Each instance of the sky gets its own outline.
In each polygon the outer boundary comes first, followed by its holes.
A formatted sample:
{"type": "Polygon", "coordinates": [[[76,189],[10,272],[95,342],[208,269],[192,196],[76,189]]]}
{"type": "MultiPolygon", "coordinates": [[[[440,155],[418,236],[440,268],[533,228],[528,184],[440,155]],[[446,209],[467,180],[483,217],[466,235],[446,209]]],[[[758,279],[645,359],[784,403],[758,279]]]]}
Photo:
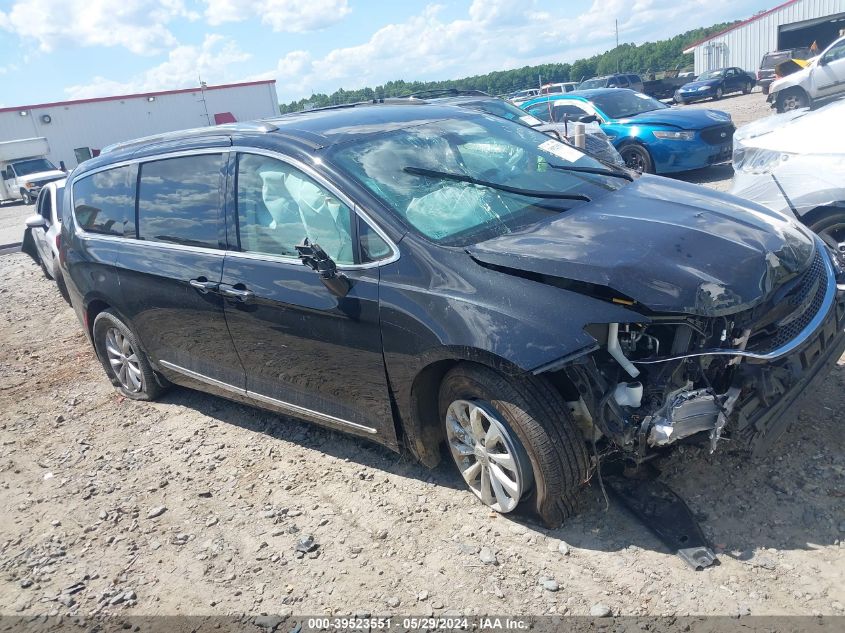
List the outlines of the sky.
{"type": "Polygon", "coordinates": [[[0,107],[198,86],[199,77],[209,85],[276,78],[279,102],[287,102],[321,92],[372,86],[394,79],[417,80],[447,79],[547,62],[569,62],[614,47],[614,18],[619,22],[620,42],[640,43],[664,38],[694,28],[746,17],[777,4],[778,0],[463,0],[437,3],[423,0],[379,2],[372,0],[0,0],[0,107]]]}

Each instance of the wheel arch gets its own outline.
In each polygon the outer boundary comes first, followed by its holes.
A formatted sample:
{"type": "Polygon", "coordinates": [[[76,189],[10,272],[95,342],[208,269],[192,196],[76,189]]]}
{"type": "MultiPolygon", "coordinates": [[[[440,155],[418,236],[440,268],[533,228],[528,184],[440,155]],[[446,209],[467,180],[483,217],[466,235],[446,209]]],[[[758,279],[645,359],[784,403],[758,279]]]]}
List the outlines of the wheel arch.
{"type": "Polygon", "coordinates": [[[804,213],[801,217],[802,222],[808,226],[813,224],[832,211],[836,211],[840,212],[845,211],[845,201],[836,201],[826,204],[821,204],[804,213]]]}
{"type": "Polygon", "coordinates": [[[778,108],[782,108],[784,98],[792,93],[798,93],[803,94],[807,101],[808,106],[812,107],[813,99],[805,88],[799,84],[796,84],[782,89],[777,92],[777,102],[778,108]]]}
{"type": "Polygon", "coordinates": [[[567,401],[577,389],[564,372],[557,371],[544,373],[536,376],[531,372],[526,371],[507,359],[483,349],[467,347],[445,347],[429,356],[416,373],[406,393],[395,394],[398,411],[397,436],[404,438],[406,446],[419,461],[429,467],[434,467],[439,464],[441,456],[439,448],[444,436],[438,408],[439,392],[444,376],[454,367],[461,364],[473,364],[491,369],[504,377],[530,377],[535,380],[545,381],[567,401]]]}

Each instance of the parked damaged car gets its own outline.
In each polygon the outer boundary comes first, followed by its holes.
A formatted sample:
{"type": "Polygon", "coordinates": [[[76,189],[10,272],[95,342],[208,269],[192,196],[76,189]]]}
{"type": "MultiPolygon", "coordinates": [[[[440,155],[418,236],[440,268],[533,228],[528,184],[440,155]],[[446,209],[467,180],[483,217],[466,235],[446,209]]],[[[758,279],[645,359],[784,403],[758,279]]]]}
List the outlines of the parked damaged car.
{"type": "Polygon", "coordinates": [[[62,179],[45,184],[39,191],[35,205],[36,213],[26,218],[21,250],[32,258],[36,263],[40,265],[45,276],[55,281],[63,297],[67,299],[67,293],[59,262],[59,252],[61,225],[61,210],[65,184],[66,180],[62,179]]]}
{"type": "Polygon", "coordinates": [[[770,86],[767,101],[780,113],[812,106],[823,100],[839,97],[845,93],[845,37],[840,37],[817,56],[803,63],[805,66],[785,76],[776,79],[770,86]]]}
{"type": "Polygon", "coordinates": [[[789,216],[796,216],[845,257],[845,137],[840,124],[845,116],[845,101],[840,100],[813,111],[806,109],[777,114],[744,126],[736,132],[733,160],[734,174],[732,193],[789,216]]]}
{"type": "Polygon", "coordinates": [[[572,121],[597,122],[616,148],[627,166],[637,172],[666,174],[701,168],[730,160],[734,127],[729,114],[715,110],[684,109],[670,107],[646,95],[625,89],[614,88],[577,91],[570,93],[535,98],[519,106],[531,115],[550,123],[560,122],[566,119],[572,121]]]}
{"type": "Polygon", "coordinates": [[[845,278],[829,248],[803,226],[763,207],[695,186],[652,176],[634,178],[534,129],[480,112],[437,105],[384,103],[315,110],[256,124],[238,124],[170,134],[115,147],[77,167],[69,177],[63,217],[62,262],[73,306],[110,380],[126,398],[153,400],[174,382],[375,440],[397,451],[404,445],[424,464],[436,466],[444,444],[471,491],[496,512],[529,509],[554,526],[575,510],[578,492],[594,470],[587,439],[638,464],[681,442],[700,441],[716,449],[724,438],[764,453],[794,417],[794,407],[845,350],[845,278]]]}

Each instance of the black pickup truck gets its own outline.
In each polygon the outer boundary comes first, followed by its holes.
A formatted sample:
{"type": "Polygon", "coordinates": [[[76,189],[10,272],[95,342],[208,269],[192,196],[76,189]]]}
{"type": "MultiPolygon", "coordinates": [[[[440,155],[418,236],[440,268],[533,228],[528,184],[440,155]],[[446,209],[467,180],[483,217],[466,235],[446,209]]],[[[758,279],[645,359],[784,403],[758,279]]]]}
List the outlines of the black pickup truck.
{"type": "Polygon", "coordinates": [[[687,72],[681,72],[676,69],[657,73],[646,73],[642,75],[643,79],[643,91],[644,93],[657,99],[671,99],[678,88],[694,79],[694,74],[687,72]]]}

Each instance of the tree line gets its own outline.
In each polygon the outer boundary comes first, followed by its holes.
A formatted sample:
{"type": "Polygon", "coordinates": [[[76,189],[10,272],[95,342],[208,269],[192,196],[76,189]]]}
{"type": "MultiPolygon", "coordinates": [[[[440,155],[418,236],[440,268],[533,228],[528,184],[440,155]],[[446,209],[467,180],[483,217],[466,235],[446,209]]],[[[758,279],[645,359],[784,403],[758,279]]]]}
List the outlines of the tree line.
{"type": "Polygon", "coordinates": [[[317,93],[305,98],[278,106],[282,114],[307,109],[403,95],[434,89],[480,90],[493,95],[504,95],[521,89],[538,86],[538,83],[577,81],[620,71],[644,74],[670,69],[682,69],[693,64],[693,54],[683,54],[684,49],[694,42],[727,28],[735,23],[721,23],[708,27],[691,30],[668,39],[640,44],[622,44],[611,50],[571,63],[550,63],[472,76],[459,79],[435,81],[415,81],[393,80],[381,85],[353,90],[339,89],[331,94],[317,93]]]}

